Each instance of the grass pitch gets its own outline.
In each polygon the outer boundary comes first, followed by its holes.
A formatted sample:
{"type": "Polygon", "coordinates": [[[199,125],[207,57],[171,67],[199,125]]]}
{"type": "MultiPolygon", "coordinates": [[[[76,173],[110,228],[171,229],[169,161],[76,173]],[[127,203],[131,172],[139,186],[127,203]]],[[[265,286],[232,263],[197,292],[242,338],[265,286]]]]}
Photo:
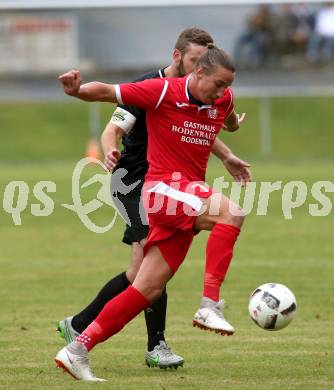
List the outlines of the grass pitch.
{"type": "MultiPolygon", "coordinates": [[[[0,124],[0,129],[2,136],[0,146],[0,161],[22,162],[29,161],[49,162],[80,159],[85,152],[89,130],[89,104],[72,100],[61,103],[32,103],[0,104],[1,113],[0,124]]],[[[272,158],[288,161],[315,159],[333,159],[333,146],[334,142],[333,127],[334,119],[333,98],[274,98],[270,100],[271,110],[272,158]]],[[[220,137],[238,154],[253,161],[260,156],[260,103],[258,99],[236,99],[236,108],[238,112],[246,112],[246,119],[237,133],[220,132],[220,137]]],[[[112,104],[104,103],[99,105],[101,118],[101,129],[109,121],[114,108],[112,104]]]]}
{"type": "MultiPolygon", "coordinates": [[[[327,217],[311,217],[308,212],[309,203],[317,203],[310,194],[303,206],[292,211],[293,219],[285,220],[282,213],[282,192],[277,192],[270,198],[267,216],[259,216],[253,211],[246,220],[227,279],[223,287],[223,295],[227,302],[226,317],[236,328],[236,335],[227,338],[192,328],[192,317],[198,306],[202,287],[206,233],[201,233],[196,239],[183,265],[168,287],[169,297],[167,329],[167,339],[174,350],[185,358],[185,366],[177,371],[150,369],[143,364],[146,341],[144,319],[142,314],[111,340],[95,348],[90,355],[92,367],[97,376],[105,377],[109,381],[99,386],[108,389],[278,389],[334,389],[333,325],[334,321],[334,271],[333,210],[327,217]],[[279,282],[287,285],[296,295],[298,307],[296,319],[285,329],[277,332],[268,332],[256,327],[247,316],[248,297],[252,290],[264,282],[279,282]]],[[[27,210],[21,214],[22,226],[14,226],[11,216],[0,209],[0,293],[1,299],[0,322],[0,389],[89,389],[96,385],[76,381],[55,368],[53,357],[64,344],[55,331],[56,322],[66,316],[77,312],[93,298],[101,285],[128,266],[129,248],[120,242],[123,228],[120,219],[110,232],[98,235],[87,230],[74,213],[62,207],[60,203],[71,203],[71,175],[75,163],[18,165],[2,164],[0,172],[0,193],[3,198],[5,186],[12,180],[25,180],[30,188],[27,210]],[[39,180],[53,180],[57,186],[56,192],[49,195],[54,201],[54,212],[48,217],[31,216],[30,205],[37,202],[31,189],[39,180]]],[[[311,162],[303,164],[253,164],[254,181],[301,180],[306,182],[310,193],[311,184],[316,181],[333,179],[332,164],[311,162]]],[[[101,225],[110,222],[110,209],[105,205],[91,216],[101,225]]],[[[208,182],[223,173],[220,163],[214,161],[210,164],[208,182]]],[[[95,197],[98,186],[94,186],[84,195],[88,200],[95,197]]],[[[333,193],[327,195],[334,203],[333,193]]],[[[96,171],[94,167],[87,175],[96,171]]]]}

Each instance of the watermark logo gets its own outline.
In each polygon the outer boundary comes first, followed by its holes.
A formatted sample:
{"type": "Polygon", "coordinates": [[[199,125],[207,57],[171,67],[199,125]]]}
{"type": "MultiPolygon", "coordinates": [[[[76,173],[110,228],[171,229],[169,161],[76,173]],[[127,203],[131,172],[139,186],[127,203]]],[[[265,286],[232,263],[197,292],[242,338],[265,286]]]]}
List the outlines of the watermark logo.
{"type": "Polygon", "coordinates": [[[123,218],[125,223],[131,226],[131,222],[127,212],[123,204],[118,198],[118,193],[125,195],[130,193],[141,182],[139,180],[129,186],[123,183],[122,179],[127,174],[127,170],[120,168],[110,175],[106,174],[96,174],[80,186],[80,178],[85,167],[93,162],[105,169],[104,163],[96,159],[90,159],[82,158],[77,164],[74,169],[72,177],[72,197],[73,203],[72,205],[62,204],[62,206],[76,213],[86,228],[95,233],[104,233],[110,230],[114,226],[118,214],[123,218]],[[88,215],[101,208],[105,204],[113,208],[113,216],[111,222],[104,226],[97,226],[88,215]],[[86,188],[98,182],[102,185],[96,196],[96,198],[85,204],[82,203],[81,194],[81,189],[86,188]]]}
{"type": "MultiPolygon", "coordinates": [[[[304,206],[308,207],[308,214],[315,217],[324,217],[329,215],[333,208],[333,201],[329,195],[334,193],[334,183],[330,181],[320,181],[310,184],[296,180],[285,183],[281,181],[269,182],[250,182],[244,188],[238,183],[225,181],[224,177],[216,178],[212,186],[215,190],[210,197],[210,204],[203,205],[200,197],[209,197],[202,195],[210,190],[205,183],[189,182],[180,189],[180,184],[185,182],[178,171],[171,176],[174,181],[169,184],[158,182],[145,183],[143,200],[146,211],[139,200],[142,181],[138,180],[129,185],[124,182],[128,171],[120,167],[111,174],[105,172],[105,166],[101,161],[94,159],[96,166],[103,169],[103,173],[97,173],[81,184],[84,170],[92,161],[84,158],[77,163],[73,170],[71,187],[72,204],[61,203],[61,206],[75,213],[86,228],[95,233],[105,233],[112,229],[119,215],[127,225],[131,226],[131,218],[126,207],[129,199],[135,204],[132,213],[137,213],[143,225],[147,224],[146,212],[150,215],[163,212],[168,215],[176,215],[177,209],[182,202],[184,215],[198,215],[206,213],[213,217],[220,213],[222,198],[229,199],[228,211],[233,215],[248,215],[252,213],[258,216],[268,216],[270,202],[279,202],[283,218],[288,220],[292,219],[296,210],[304,206]],[[102,226],[94,222],[92,214],[104,206],[108,207],[109,222],[102,226]],[[100,187],[91,200],[84,202],[81,197],[84,190],[96,184],[100,187]],[[167,197],[167,207],[163,209],[167,197]],[[198,191],[203,194],[197,196],[198,191]]],[[[22,213],[28,208],[29,196],[33,196],[35,200],[30,205],[30,211],[33,216],[40,217],[48,217],[54,212],[55,204],[51,194],[56,193],[57,187],[56,183],[51,181],[38,181],[31,190],[27,182],[15,180],[7,184],[4,191],[3,206],[4,211],[11,215],[14,225],[18,226],[22,225],[22,213]]]]}
{"type": "MultiPolygon", "coordinates": [[[[28,184],[24,181],[20,181],[10,181],[5,188],[3,202],[3,207],[4,211],[11,215],[14,225],[18,226],[22,225],[22,220],[21,215],[23,211],[25,211],[28,205],[28,201],[30,190],[28,184]]],[[[32,203],[30,208],[32,216],[41,217],[46,217],[52,214],[54,210],[54,201],[47,193],[56,193],[56,183],[49,181],[38,181],[33,188],[33,196],[41,203],[32,203]]]]}
{"type": "MultiPolygon", "coordinates": [[[[89,159],[83,158],[78,162],[74,168],[71,180],[71,186],[72,204],[61,203],[61,206],[75,213],[87,229],[95,233],[104,233],[110,230],[115,225],[118,214],[123,219],[125,223],[131,226],[131,221],[123,204],[119,199],[119,194],[127,195],[140,184],[140,180],[127,186],[122,180],[128,172],[124,169],[119,169],[111,174],[105,172],[105,167],[103,163],[96,159],[89,159]],[[92,213],[100,209],[105,205],[112,209],[111,220],[108,224],[101,226],[97,225],[91,217],[92,213]],[[103,174],[95,174],[83,183],[80,184],[84,170],[92,162],[103,169],[103,174]],[[101,186],[93,199],[85,203],[82,201],[82,194],[83,190],[97,183],[101,186]]],[[[11,215],[14,225],[18,226],[22,225],[22,213],[27,209],[30,192],[30,186],[24,181],[13,181],[8,183],[4,191],[3,206],[4,211],[11,215]]],[[[54,200],[47,194],[56,192],[57,186],[55,182],[51,181],[40,181],[33,186],[32,194],[39,203],[31,203],[30,210],[32,215],[38,217],[45,217],[53,214],[55,207],[54,200]]]]}
{"type": "MultiPolygon", "coordinates": [[[[110,194],[110,179],[109,175],[103,174],[96,174],[91,178],[80,185],[80,179],[85,166],[90,165],[91,159],[82,158],[75,166],[72,176],[72,198],[73,204],[62,204],[62,206],[76,213],[86,228],[95,233],[104,233],[110,230],[115,224],[117,216],[117,210],[110,194]],[[105,204],[106,204],[114,209],[112,219],[110,223],[104,226],[97,226],[88,215],[101,208],[105,204]],[[96,198],[91,200],[84,205],[81,198],[81,189],[88,187],[96,183],[100,183],[101,187],[96,196],[96,198]]],[[[104,169],[102,162],[94,158],[93,162],[99,165],[104,169]]]]}

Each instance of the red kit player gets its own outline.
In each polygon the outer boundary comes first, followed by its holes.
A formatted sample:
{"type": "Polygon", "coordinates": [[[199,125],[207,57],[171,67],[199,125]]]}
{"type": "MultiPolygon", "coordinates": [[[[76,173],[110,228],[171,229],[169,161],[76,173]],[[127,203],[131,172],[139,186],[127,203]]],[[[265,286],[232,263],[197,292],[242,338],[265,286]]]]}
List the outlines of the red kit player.
{"type": "MultiPolygon", "coordinates": [[[[79,71],[70,71],[59,77],[65,93],[86,101],[116,102],[129,105],[135,105],[145,110],[147,115],[149,167],[142,194],[150,226],[149,235],[144,250],[144,260],[132,285],[107,303],[95,320],[70,344],[57,353],[56,362],[77,379],[99,381],[90,371],[87,354],[96,344],[104,341],[118,332],[130,321],[160,296],[166,284],[183,262],[195,234],[201,230],[211,230],[207,244],[205,274],[208,298],[195,315],[194,325],[220,331],[220,321],[226,321],[220,309],[219,291],[232,258],[233,251],[244,217],[240,208],[223,195],[215,192],[204,183],[207,164],[213,142],[222,127],[229,131],[237,130],[242,119],[234,111],[232,92],[230,88],[235,76],[235,69],[226,52],[210,44],[207,51],[200,58],[193,73],[183,78],[173,79],[151,79],[136,83],[113,85],[95,82],[82,85],[79,71]]],[[[234,330],[232,326],[222,333],[233,334],[234,330]]]]}

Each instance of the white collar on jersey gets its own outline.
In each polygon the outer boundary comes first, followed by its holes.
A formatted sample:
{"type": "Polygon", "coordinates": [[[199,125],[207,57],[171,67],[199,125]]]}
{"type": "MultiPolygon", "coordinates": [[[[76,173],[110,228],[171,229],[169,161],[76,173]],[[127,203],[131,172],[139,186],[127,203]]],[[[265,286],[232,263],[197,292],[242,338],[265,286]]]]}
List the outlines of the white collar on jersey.
{"type": "Polygon", "coordinates": [[[160,69],[159,68],[158,74],[159,72],[159,77],[161,78],[165,78],[166,76],[164,73],[164,68],[160,69]]]}
{"type": "Polygon", "coordinates": [[[190,98],[189,100],[188,86],[189,82],[191,75],[192,74],[189,74],[186,80],[185,91],[185,93],[189,102],[190,98]]]}

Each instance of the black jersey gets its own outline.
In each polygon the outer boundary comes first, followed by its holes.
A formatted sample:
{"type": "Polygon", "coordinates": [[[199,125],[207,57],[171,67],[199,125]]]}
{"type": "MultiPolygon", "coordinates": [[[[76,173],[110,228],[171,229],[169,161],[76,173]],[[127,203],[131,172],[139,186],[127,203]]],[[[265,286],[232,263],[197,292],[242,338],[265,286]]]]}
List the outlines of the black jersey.
{"type": "MultiPolygon", "coordinates": [[[[128,184],[139,180],[143,180],[148,170],[147,153],[147,145],[148,139],[146,123],[146,114],[145,110],[133,106],[123,105],[117,105],[121,108],[129,112],[136,117],[136,121],[133,127],[128,134],[125,134],[122,138],[123,149],[119,160],[115,170],[122,167],[128,171],[127,175],[122,179],[124,183],[128,184]]],[[[134,81],[142,81],[146,79],[161,78],[166,77],[163,69],[147,73],[134,81]]]]}

